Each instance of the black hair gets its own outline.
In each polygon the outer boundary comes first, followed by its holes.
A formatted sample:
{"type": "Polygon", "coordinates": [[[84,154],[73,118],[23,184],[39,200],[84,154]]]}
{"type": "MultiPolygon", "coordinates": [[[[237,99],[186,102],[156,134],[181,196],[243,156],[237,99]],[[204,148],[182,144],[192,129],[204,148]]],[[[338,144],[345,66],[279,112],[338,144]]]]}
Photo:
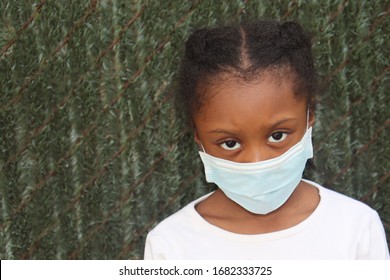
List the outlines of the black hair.
{"type": "Polygon", "coordinates": [[[177,97],[178,105],[185,110],[190,120],[193,113],[200,110],[205,99],[203,87],[214,82],[214,78],[226,73],[233,74],[248,82],[255,78],[260,74],[273,71],[283,77],[286,75],[294,81],[294,93],[298,96],[305,97],[310,107],[314,108],[314,99],[316,88],[316,76],[311,49],[311,40],[309,35],[298,23],[290,22],[281,23],[273,20],[263,20],[236,26],[227,26],[208,29],[204,28],[194,31],[185,44],[184,56],[182,60],[179,75],[177,97]]]}

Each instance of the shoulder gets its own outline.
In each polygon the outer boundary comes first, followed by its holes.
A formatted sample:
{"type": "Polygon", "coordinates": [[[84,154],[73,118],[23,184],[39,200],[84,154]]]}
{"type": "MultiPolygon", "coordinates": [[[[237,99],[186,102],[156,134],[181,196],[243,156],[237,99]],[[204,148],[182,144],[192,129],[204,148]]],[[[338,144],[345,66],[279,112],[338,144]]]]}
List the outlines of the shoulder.
{"type": "Polygon", "coordinates": [[[366,204],[358,200],[327,188],[320,185],[314,182],[305,180],[310,184],[317,188],[318,188],[321,200],[320,204],[330,210],[339,214],[348,213],[359,215],[365,214],[366,215],[377,215],[376,211],[366,204]]]}
{"type": "Polygon", "coordinates": [[[144,255],[144,259],[172,259],[181,258],[184,248],[187,248],[189,244],[207,236],[208,231],[202,218],[195,209],[195,205],[211,194],[208,194],[190,203],[180,210],[162,221],[147,234],[144,255]]]}
{"type": "Polygon", "coordinates": [[[365,203],[353,198],[329,189],[311,181],[306,181],[310,184],[319,189],[320,197],[320,203],[319,207],[322,214],[321,217],[325,217],[328,219],[332,219],[332,223],[339,223],[349,227],[354,226],[359,227],[361,230],[365,227],[369,227],[373,224],[377,224],[378,226],[383,227],[381,221],[377,212],[365,203]]]}
{"type": "Polygon", "coordinates": [[[195,205],[201,201],[207,198],[211,193],[194,200],[190,203],[175,213],[170,216],[166,218],[158,224],[149,232],[148,236],[167,235],[172,236],[172,234],[176,234],[181,231],[187,230],[191,227],[195,227],[200,223],[202,223],[202,219],[195,209],[195,205]]]}
{"type": "Polygon", "coordinates": [[[321,198],[317,213],[317,225],[325,232],[327,237],[338,241],[341,247],[347,244],[353,244],[349,247],[354,249],[354,258],[359,259],[389,259],[389,253],[384,228],[377,212],[366,204],[362,202],[337,192],[331,190],[309,181],[309,183],[318,188],[321,198]]]}

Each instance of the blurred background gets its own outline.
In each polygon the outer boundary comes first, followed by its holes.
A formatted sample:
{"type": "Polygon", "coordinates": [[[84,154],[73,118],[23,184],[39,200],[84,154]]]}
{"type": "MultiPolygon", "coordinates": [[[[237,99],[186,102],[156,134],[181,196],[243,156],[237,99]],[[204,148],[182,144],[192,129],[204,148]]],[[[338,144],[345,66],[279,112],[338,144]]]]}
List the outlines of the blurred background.
{"type": "Polygon", "coordinates": [[[390,49],[390,1],[356,1],[340,0],[294,1],[236,0],[216,1],[162,0],[158,1],[116,0],[43,1],[0,0],[0,259],[142,259],[145,236],[153,226],[191,201],[214,188],[205,183],[203,172],[191,131],[173,105],[176,75],[185,40],[195,28],[247,21],[260,18],[298,21],[312,32],[314,55],[320,78],[320,91],[313,135],[315,148],[314,167],[306,172],[305,177],[366,203],[379,212],[389,239],[390,227],[390,95],[389,91],[390,49]]]}

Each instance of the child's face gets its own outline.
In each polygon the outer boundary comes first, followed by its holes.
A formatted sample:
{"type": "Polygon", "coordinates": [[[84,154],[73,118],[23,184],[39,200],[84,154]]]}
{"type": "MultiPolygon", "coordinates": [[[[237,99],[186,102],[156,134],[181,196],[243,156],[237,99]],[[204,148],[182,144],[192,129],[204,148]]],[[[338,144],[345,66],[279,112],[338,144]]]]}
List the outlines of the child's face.
{"type": "MultiPolygon", "coordinates": [[[[195,140],[199,146],[204,148],[205,152],[215,157],[242,163],[267,160],[281,155],[301,140],[306,130],[307,120],[307,103],[305,98],[297,98],[293,91],[293,84],[288,78],[282,81],[270,78],[266,75],[250,83],[246,83],[234,77],[226,78],[215,84],[206,88],[205,97],[210,96],[205,102],[200,111],[193,116],[195,127],[195,140]]],[[[309,127],[314,123],[312,116],[309,121],[309,127]]]]}

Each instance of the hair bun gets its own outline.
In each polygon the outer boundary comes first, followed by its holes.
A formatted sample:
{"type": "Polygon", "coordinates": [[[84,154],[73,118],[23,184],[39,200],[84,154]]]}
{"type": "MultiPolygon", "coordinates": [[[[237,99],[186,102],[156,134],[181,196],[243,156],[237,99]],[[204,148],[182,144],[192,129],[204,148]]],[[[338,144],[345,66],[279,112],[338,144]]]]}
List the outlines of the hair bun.
{"type": "Polygon", "coordinates": [[[228,65],[235,64],[239,59],[240,36],[240,32],[238,28],[230,27],[221,27],[223,28],[207,29],[201,29],[193,33],[188,40],[186,46],[186,51],[185,55],[188,60],[193,62],[196,64],[200,64],[209,69],[215,69],[222,65],[228,65]]]}
{"type": "Polygon", "coordinates": [[[191,60],[195,62],[200,62],[201,58],[204,57],[205,49],[207,44],[206,39],[208,31],[205,27],[196,31],[188,38],[186,45],[186,57],[191,60]]]}
{"type": "Polygon", "coordinates": [[[281,25],[281,45],[279,45],[285,49],[287,49],[294,50],[292,49],[310,48],[311,45],[309,36],[305,33],[304,29],[298,24],[293,22],[286,22],[281,25]]]}

